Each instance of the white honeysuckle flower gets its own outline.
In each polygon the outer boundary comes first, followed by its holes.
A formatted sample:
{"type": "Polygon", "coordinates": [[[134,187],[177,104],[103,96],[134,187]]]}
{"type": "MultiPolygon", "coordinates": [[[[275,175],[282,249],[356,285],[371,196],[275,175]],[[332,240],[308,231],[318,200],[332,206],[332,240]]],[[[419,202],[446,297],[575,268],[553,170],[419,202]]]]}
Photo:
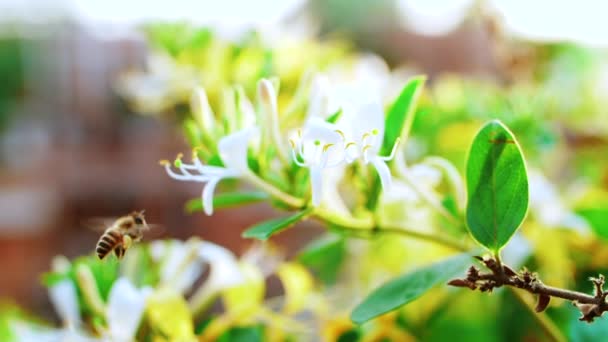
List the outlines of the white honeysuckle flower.
{"type": "Polygon", "coordinates": [[[312,204],[317,207],[321,202],[323,191],[323,169],[330,168],[338,166],[344,163],[345,157],[342,135],[336,125],[329,123],[318,117],[311,117],[304,127],[303,131],[298,131],[296,138],[290,140],[292,151],[292,157],[297,166],[309,168],[312,187],[312,204]]]}
{"type": "Polygon", "coordinates": [[[122,342],[133,341],[145,309],[146,304],[146,300],[152,291],[148,286],[138,290],[126,277],[121,277],[115,281],[110,291],[109,296],[106,317],[108,328],[107,334],[111,341],[118,341],[122,342]]]}
{"type": "Polygon", "coordinates": [[[206,286],[212,289],[219,290],[235,286],[240,284],[245,280],[240,269],[238,261],[235,255],[229,250],[223,247],[213,243],[205,241],[201,241],[199,244],[199,257],[208,263],[211,267],[209,276],[206,281],[206,286]]]}
{"type": "Polygon", "coordinates": [[[315,76],[312,82],[310,94],[310,98],[306,116],[309,119],[315,117],[325,118],[329,114],[329,110],[330,87],[329,80],[327,76],[320,74],[315,76]]]}
{"type": "Polygon", "coordinates": [[[198,247],[190,240],[186,242],[175,240],[167,241],[155,241],[151,242],[150,247],[151,254],[155,261],[160,262],[160,283],[166,286],[176,289],[177,292],[184,293],[188,292],[194,283],[203,273],[205,266],[198,256],[198,247]]]}
{"type": "Polygon", "coordinates": [[[346,162],[351,163],[358,159],[362,159],[365,164],[372,164],[378,173],[382,186],[385,191],[389,191],[392,180],[391,174],[386,162],[394,158],[399,142],[399,138],[395,143],[389,156],[383,156],[379,155],[381,150],[384,138],[384,112],[381,103],[375,101],[360,106],[353,114],[353,117],[344,116],[344,119],[350,123],[350,130],[343,133],[344,139],[353,139],[344,143],[346,162]]]}
{"type": "Polygon", "coordinates": [[[53,285],[49,289],[49,294],[50,300],[55,310],[61,319],[64,327],[59,329],[45,327],[30,323],[24,322],[12,322],[12,331],[17,341],[30,341],[53,342],[61,341],[80,342],[91,342],[99,340],[80,331],[79,328],[81,321],[76,288],[73,282],[69,279],[65,279],[53,285]]]}
{"type": "Polygon", "coordinates": [[[191,97],[190,106],[191,104],[192,115],[196,121],[201,127],[206,134],[211,135],[213,134],[216,124],[216,120],[214,114],[210,105],[208,99],[205,89],[202,87],[196,87],[193,92],[191,97]]]}
{"type": "Polygon", "coordinates": [[[65,279],[53,285],[49,289],[49,294],[50,300],[57,313],[62,320],[63,324],[68,327],[77,327],[81,322],[79,305],[78,304],[78,298],[76,288],[73,282],[69,279],[65,279]]]}
{"type": "Polygon", "coordinates": [[[161,161],[168,175],[176,180],[200,182],[206,183],[202,192],[202,201],[204,210],[207,215],[212,215],[213,211],[213,195],[216,185],[223,179],[241,177],[251,172],[248,167],[247,153],[249,142],[260,133],[257,127],[248,127],[222,138],[219,142],[218,147],[219,154],[225,167],[204,165],[194,153],[191,164],[183,163],[180,155],[174,164],[179,169],[180,173],[174,172],[169,161],[161,161]]]}
{"type": "Polygon", "coordinates": [[[238,85],[236,88],[236,92],[237,124],[237,129],[242,129],[255,126],[257,113],[255,111],[255,107],[247,96],[243,87],[238,85]]]}
{"type": "Polygon", "coordinates": [[[225,248],[210,242],[200,241],[198,244],[198,257],[209,265],[210,269],[209,275],[203,284],[194,293],[189,300],[189,307],[195,314],[203,310],[211,304],[213,299],[223,290],[239,285],[245,282],[246,278],[241,270],[238,260],[232,252],[225,248]]]}
{"type": "Polygon", "coordinates": [[[73,328],[54,329],[26,322],[18,321],[10,322],[11,326],[11,331],[15,341],[50,342],[101,342],[102,340],[88,335],[73,328]]]}

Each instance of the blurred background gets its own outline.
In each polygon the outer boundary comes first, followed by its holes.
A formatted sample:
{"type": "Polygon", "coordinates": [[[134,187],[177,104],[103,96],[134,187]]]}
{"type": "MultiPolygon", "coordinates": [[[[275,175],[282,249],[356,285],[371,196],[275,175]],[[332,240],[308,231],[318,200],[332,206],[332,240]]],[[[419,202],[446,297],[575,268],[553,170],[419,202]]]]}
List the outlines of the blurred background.
{"type": "MultiPolygon", "coordinates": [[[[162,236],[184,238],[194,235],[219,243],[240,253],[251,243],[240,238],[242,229],[274,214],[269,205],[252,205],[236,212],[220,211],[211,217],[185,213],[184,202],[200,195],[199,185],[172,181],[157,162],[190,149],[170,112],[176,108],[135,108],[126,99],[129,90],[128,81],[122,81],[125,74],[152,69],[149,52],[170,47],[158,29],[163,22],[176,37],[188,27],[206,28],[221,40],[244,41],[256,29],[256,44],[271,46],[279,41],[275,31],[284,31],[303,39],[316,38],[345,50],[379,54],[391,66],[407,74],[424,73],[430,76],[430,87],[451,85],[444,77],[463,77],[499,87],[532,80],[553,80],[561,87],[576,87],[584,83],[587,92],[602,99],[608,94],[608,68],[604,68],[608,43],[607,3],[603,1],[445,0],[378,0],[199,1],[174,0],[170,2],[128,1],[61,1],[3,0],[0,4],[0,271],[0,295],[38,312],[49,312],[46,295],[39,282],[39,275],[48,269],[52,256],[62,254],[71,257],[92,252],[99,234],[86,229],[83,222],[93,217],[116,216],[145,208],[148,221],[165,226],[162,236]],[[567,78],[583,70],[585,80],[567,78]],[[575,71],[568,74],[555,73],[553,69],[575,71]]],[[[587,150],[591,161],[605,158],[607,114],[604,107],[579,105],[576,117],[566,114],[568,125],[556,127],[562,140],[541,127],[528,135],[539,155],[536,164],[559,159],[562,166],[571,162],[571,155],[557,157],[541,147],[565,143],[572,149],[587,150]],[[583,125],[580,121],[588,114],[598,125],[583,125]]],[[[312,229],[294,229],[278,237],[287,252],[307,242],[321,230],[308,223],[312,229]]],[[[444,152],[462,168],[465,145],[427,148],[427,152],[444,152]]],[[[608,171],[584,164],[593,180],[608,188],[608,171]]],[[[557,167],[549,171],[556,178],[574,174],[573,169],[557,167]]],[[[443,127],[432,120],[416,123],[430,132],[443,127]]],[[[513,128],[534,126],[534,114],[513,128]]],[[[212,70],[217,66],[211,62],[207,66],[212,70]]],[[[298,58],[307,58],[305,51],[298,58]]]]}

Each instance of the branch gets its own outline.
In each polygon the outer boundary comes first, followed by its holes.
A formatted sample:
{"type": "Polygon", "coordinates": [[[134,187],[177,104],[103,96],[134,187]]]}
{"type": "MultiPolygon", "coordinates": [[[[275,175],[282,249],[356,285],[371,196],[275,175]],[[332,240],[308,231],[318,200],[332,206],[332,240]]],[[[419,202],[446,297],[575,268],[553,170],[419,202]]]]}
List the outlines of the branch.
{"type": "Polygon", "coordinates": [[[594,295],[554,287],[543,284],[537,274],[524,269],[520,272],[516,272],[509,267],[499,262],[493,258],[485,258],[477,257],[491,272],[482,272],[474,266],[469,267],[466,278],[462,279],[454,279],[449,282],[448,285],[459,287],[466,287],[472,290],[478,289],[482,292],[491,292],[496,288],[507,286],[522,289],[533,294],[538,295],[538,300],[535,312],[541,312],[546,309],[552,297],[569,300],[580,310],[582,315],[579,320],[591,323],[596,317],[600,317],[606,311],[608,311],[608,304],[606,300],[608,293],[604,291],[605,277],[599,274],[598,278],[589,278],[594,286],[594,295]]]}

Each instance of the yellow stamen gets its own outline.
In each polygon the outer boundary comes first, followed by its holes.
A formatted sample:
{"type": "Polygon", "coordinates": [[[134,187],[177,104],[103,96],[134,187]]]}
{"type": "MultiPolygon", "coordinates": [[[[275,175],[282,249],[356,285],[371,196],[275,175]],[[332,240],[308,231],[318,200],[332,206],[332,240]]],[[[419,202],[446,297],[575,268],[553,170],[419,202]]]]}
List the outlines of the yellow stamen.
{"type": "Polygon", "coordinates": [[[170,164],[169,160],[163,159],[165,160],[160,160],[159,163],[161,166],[165,166],[170,165],[170,164]]]}
{"type": "Polygon", "coordinates": [[[335,132],[336,132],[341,136],[342,140],[345,140],[345,135],[342,130],[336,129],[335,132]]]}
{"type": "Polygon", "coordinates": [[[199,146],[192,148],[192,157],[193,161],[194,159],[198,159],[198,153],[203,149],[199,146]]]}
{"type": "Polygon", "coordinates": [[[327,144],[323,146],[323,152],[327,152],[328,149],[334,145],[335,144],[327,144]]]}

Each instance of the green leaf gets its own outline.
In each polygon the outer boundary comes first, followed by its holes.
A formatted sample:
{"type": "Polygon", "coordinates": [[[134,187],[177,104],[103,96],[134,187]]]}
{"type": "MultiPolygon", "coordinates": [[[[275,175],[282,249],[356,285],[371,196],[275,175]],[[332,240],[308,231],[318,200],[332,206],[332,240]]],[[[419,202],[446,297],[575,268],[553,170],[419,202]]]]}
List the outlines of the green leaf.
{"type": "Polygon", "coordinates": [[[335,124],[337,121],[341,116],[343,112],[342,108],[340,108],[333,114],[326,119],[326,122],[330,123],[335,124]]]}
{"type": "Polygon", "coordinates": [[[403,143],[407,140],[413,121],[417,102],[422,92],[423,87],[426,80],[426,76],[419,76],[410,79],[401,92],[395,101],[391,106],[386,117],[384,139],[381,154],[389,155],[397,139],[401,138],[403,143]]]}
{"type": "Polygon", "coordinates": [[[186,118],[183,123],[183,127],[185,136],[190,146],[200,146],[202,143],[202,134],[196,122],[192,119],[186,118]]]}
{"type": "Polygon", "coordinates": [[[396,309],[413,301],[438,284],[447,282],[451,278],[463,273],[470,264],[472,260],[470,254],[460,254],[453,257],[413,271],[409,273],[394,279],[376,289],[355,308],[351,314],[351,320],[357,324],[361,324],[383,314],[396,309]]]}
{"type": "Polygon", "coordinates": [[[328,234],[319,239],[314,241],[304,248],[298,256],[298,260],[304,265],[313,270],[324,283],[329,284],[334,284],[345,256],[346,248],[344,237],[333,234],[328,234]]]}
{"type": "MultiPolygon", "coordinates": [[[[234,192],[232,193],[221,193],[214,196],[213,203],[213,208],[218,209],[227,208],[249,204],[265,200],[270,196],[263,192],[234,192]]],[[[188,201],[185,206],[187,212],[190,213],[201,211],[203,211],[202,198],[196,198],[188,201]]]]}
{"type": "Polygon", "coordinates": [[[242,233],[242,237],[247,238],[254,238],[262,240],[266,240],[274,234],[279,232],[300,221],[306,217],[312,210],[311,208],[308,208],[291,216],[269,220],[253,226],[242,233]]]}
{"type": "Polygon", "coordinates": [[[594,232],[598,236],[604,239],[608,239],[608,206],[604,207],[600,207],[586,208],[577,210],[577,213],[581,216],[587,221],[594,232]]]}
{"type": "Polygon", "coordinates": [[[234,327],[227,331],[219,337],[218,342],[255,342],[260,341],[260,342],[265,340],[264,335],[264,325],[255,325],[257,326],[238,327],[234,327]]]}
{"type": "MultiPolygon", "coordinates": [[[[409,134],[414,119],[416,106],[426,80],[426,76],[419,76],[410,79],[394,102],[390,107],[385,122],[385,130],[383,144],[381,150],[381,155],[389,156],[398,138],[401,138],[401,143],[405,143],[409,134]]],[[[369,194],[367,198],[366,207],[371,211],[375,210],[381,191],[379,176],[375,172],[369,188],[369,194]]]]}
{"type": "Polygon", "coordinates": [[[487,123],[477,134],[470,149],[466,172],[468,202],[466,211],[467,225],[473,237],[481,244],[492,251],[497,252],[505,245],[515,232],[525,217],[528,207],[528,181],[525,163],[520,147],[512,133],[498,120],[487,123]]]}

